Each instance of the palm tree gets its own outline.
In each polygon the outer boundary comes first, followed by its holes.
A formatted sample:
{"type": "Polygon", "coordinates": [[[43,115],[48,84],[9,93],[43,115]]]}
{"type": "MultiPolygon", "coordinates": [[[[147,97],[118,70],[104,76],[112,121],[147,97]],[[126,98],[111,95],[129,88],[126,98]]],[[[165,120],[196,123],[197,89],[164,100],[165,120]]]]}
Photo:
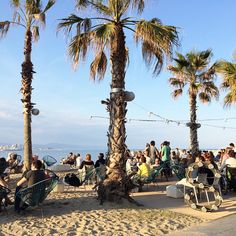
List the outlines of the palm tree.
{"type": "MultiPolygon", "coordinates": [[[[111,73],[111,87],[110,98],[105,101],[110,117],[110,124],[108,134],[108,145],[109,153],[108,160],[109,171],[108,178],[102,184],[112,191],[116,185],[117,192],[122,192],[122,195],[128,196],[126,186],[124,183],[127,176],[124,171],[126,146],[125,145],[126,135],[125,122],[127,102],[125,88],[125,76],[128,57],[128,49],[126,45],[125,34],[125,30],[131,31],[134,34],[135,42],[142,44],[142,54],[148,66],[153,66],[153,73],[158,74],[161,70],[165,56],[171,56],[173,45],[177,45],[178,41],[178,35],[175,27],[163,25],[160,20],[156,18],[149,21],[143,20],[136,20],[127,16],[128,10],[131,8],[137,9],[140,14],[143,10],[145,5],[143,0],[78,0],[76,7],[80,9],[84,8],[91,11],[87,13],[95,17],[83,18],[74,14],[70,15],[68,18],[62,19],[58,26],[59,30],[64,29],[67,34],[73,33],[72,30],[75,29],[72,39],[69,45],[69,53],[75,66],[83,59],[85,59],[88,49],[91,48],[95,53],[95,57],[91,64],[90,69],[92,79],[103,79],[107,66],[107,58],[106,53],[110,53],[111,73]]],[[[107,190],[107,196],[110,195],[107,190]]]]}
{"type": "Polygon", "coordinates": [[[214,83],[214,79],[216,74],[215,65],[209,66],[210,61],[212,54],[211,50],[205,50],[207,51],[197,52],[192,51],[186,54],[185,56],[177,52],[177,58],[174,59],[175,65],[168,66],[168,70],[170,70],[175,77],[169,79],[169,83],[175,88],[172,94],[173,98],[176,98],[183,93],[183,88],[188,84],[188,91],[190,110],[190,122],[186,124],[190,129],[190,149],[195,157],[198,153],[199,147],[197,132],[197,129],[200,128],[200,124],[196,123],[197,117],[197,95],[202,103],[206,103],[211,102],[211,99],[214,98],[218,99],[219,95],[218,89],[214,83]]]}
{"type": "MultiPolygon", "coordinates": [[[[222,85],[221,83],[221,88],[228,91],[224,99],[224,104],[225,106],[229,106],[235,103],[236,103],[236,64],[232,62],[224,61],[219,61],[217,64],[216,71],[222,76],[223,80],[222,85]]],[[[233,57],[233,60],[236,61],[236,53],[233,57]]]]}
{"type": "Polygon", "coordinates": [[[22,73],[21,71],[22,79],[22,83],[21,92],[23,96],[21,100],[23,104],[24,124],[24,165],[25,169],[29,170],[31,165],[32,155],[32,149],[31,126],[31,112],[35,104],[31,102],[31,96],[33,88],[31,87],[34,72],[33,67],[31,60],[32,44],[32,40],[38,41],[39,37],[39,27],[45,25],[45,15],[48,10],[55,4],[55,0],[49,0],[44,8],[42,8],[42,0],[11,0],[10,2],[14,10],[13,21],[6,21],[0,22],[0,37],[5,36],[11,26],[14,25],[22,26],[25,31],[24,46],[24,61],[22,64],[22,73]]]}

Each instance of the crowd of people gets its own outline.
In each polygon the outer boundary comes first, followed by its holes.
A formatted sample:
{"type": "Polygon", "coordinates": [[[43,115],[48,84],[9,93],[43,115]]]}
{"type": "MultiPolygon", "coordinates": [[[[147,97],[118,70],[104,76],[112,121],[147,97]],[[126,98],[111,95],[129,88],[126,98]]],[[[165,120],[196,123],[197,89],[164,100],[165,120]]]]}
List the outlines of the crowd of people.
{"type": "MultiPolygon", "coordinates": [[[[185,149],[181,150],[179,148],[171,149],[169,141],[164,141],[158,149],[156,146],[155,141],[152,140],[149,144],[148,142],[143,150],[133,151],[127,150],[125,154],[126,156],[126,162],[125,169],[128,174],[133,173],[142,178],[148,177],[153,169],[155,169],[164,164],[167,169],[169,168],[168,176],[172,176],[173,173],[171,169],[173,165],[178,165],[185,169],[192,163],[199,161],[212,164],[217,169],[223,171],[226,166],[236,167],[236,155],[234,143],[230,143],[226,148],[219,150],[216,155],[211,151],[206,150],[200,151],[197,156],[193,156],[191,152],[185,149]]],[[[23,173],[22,177],[17,184],[16,189],[16,193],[24,186],[30,186],[48,177],[44,164],[38,157],[34,155],[32,165],[30,171],[23,173]]],[[[104,153],[99,153],[96,162],[93,161],[90,154],[86,154],[84,160],[82,158],[79,153],[74,155],[72,152],[60,163],[65,164],[74,165],[78,167],[79,171],[85,169],[94,169],[102,166],[106,166],[106,160],[104,157],[104,153]]],[[[10,179],[10,169],[17,164],[17,154],[11,154],[6,158],[0,158],[0,186],[8,188],[10,179]]],[[[4,200],[6,205],[10,205],[14,204],[12,200],[6,195],[0,195],[0,203],[4,200]]],[[[19,211],[19,199],[15,198],[15,211],[19,211]]]]}
{"type": "Polygon", "coordinates": [[[213,151],[207,150],[200,151],[196,157],[192,155],[191,151],[184,149],[180,150],[179,148],[171,149],[169,141],[164,141],[161,145],[159,149],[155,146],[155,141],[150,141],[152,142],[146,144],[146,146],[143,150],[135,151],[127,151],[126,171],[129,173],[136,172],[143,177],[149,177],[151,170],[156,168],[159,166],[164,164],[166,169],[170,168],[169,169],[169,176],[172,176],[171,166],[178,165],[185,169],[191,164],[199,160],[207,163],[211,163],[214,167],[221,170],[225,169],[225,166],[228,165],[232,167],[236,167],[236,155],[234,143],[230,143],[227,148],[221,149],[215,156],[213,151]]]}

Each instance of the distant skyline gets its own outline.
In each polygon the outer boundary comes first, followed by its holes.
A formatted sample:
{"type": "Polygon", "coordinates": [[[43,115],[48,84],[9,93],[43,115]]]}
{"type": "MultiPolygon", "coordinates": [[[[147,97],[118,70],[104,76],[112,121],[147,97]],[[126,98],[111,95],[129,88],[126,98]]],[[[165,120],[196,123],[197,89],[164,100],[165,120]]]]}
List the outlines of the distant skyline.
{"type": "MultiPolygon", "coordinates": [[[[74,1],[66,1],[58,0],[54,7],[48,12],[46,28],[40,31],[40,37],[39,42],[33,45],[32,60],[36,74],[34,74],[32,100],[40,111],[39,116],[32,116],[32,134],[33,144],[43,144],[54,143],[69,144],[99,148],[107,148],[107,133],[109,120],[102,118],[91,118],[91,116],[109,117],[105,107],[100,101],[109,97],[110,81],[111,76],[109,67],[103,81],[95,83],[89,79],[89,66],[91,62],[91,56],[74,72],[67,51],[67,41],[62,32],[56,35],[56,29],[59,19],[67,17],[72,13],[80,14],[74,10],[74,1]]],[[[234,0],[217,1],[211,0],[200,0],[196,1],[182,0],[148,0],[143,16],[138,16],[134,13],[130,13],[131,16],[149,19],[157,17],[165,24],[178,27],[181,46],[175,50],[184,54],[194,49],[201,51],[211,48],[214,55],[212,62],[219,59],[231,60],[236,48],[236,31],[235,27],[236,19],[235,11],[236,4],[234,0]]],[[[135,46],[133,38],[127,35],[126,41],[130,51],[130,62],[126,75],[126,90],[134,92],[136,96],[134,101],[128,103],[127,119],[152,119],[161,120],[149,113],[152,112],[167,119],[176,120],[189,120],[189,106],[186,91],[178,100],[173,100],[171,96],[172,88],[168,85],[168,80],[171,76],[165,66],[161,74],[156,78],[148,71],[142,58],[140,48],[135,46]]],[[[0,107],[0,143],[23,144],[23,120],[20,88],[21,84],[21,65],[23,58],[24,30],[18,27],[12,27],[5,38],[0,40],[0,78],[1,84],[0,107]]],[[[202,126],[198,131],[198,135],[200,148],[219,148],[227,146],[231,142],[235,143],[236,125],[235,119],[225,119],[231,117],[236,118],[236,106],[232,104],[231,108],[223,108],[223,100],[224,94],[222,89],[219,102],[213,101],[208,105],[203,105],[199,101],[197,115],[199,120],[221,118],[222,120],[201,122],[202,126]],[[232,127],[226,129],[205,126],[204,124],[214,125],[222,127],[232,127]]],[[[169,140],[172,147],[189,148],[189,129],[185,126],[174,123],[135,121],[127,122],[127,144],[129,148],[144,148],[146,143],[155,140],[158,146],[165,140],[169,140]]],[[[12,19],[12,11],[9,0],[1,0],[0,5],[0,21],[12,19]]],[[[218,78],[217,82],[218,86],[222,80],[218,78]]]]}

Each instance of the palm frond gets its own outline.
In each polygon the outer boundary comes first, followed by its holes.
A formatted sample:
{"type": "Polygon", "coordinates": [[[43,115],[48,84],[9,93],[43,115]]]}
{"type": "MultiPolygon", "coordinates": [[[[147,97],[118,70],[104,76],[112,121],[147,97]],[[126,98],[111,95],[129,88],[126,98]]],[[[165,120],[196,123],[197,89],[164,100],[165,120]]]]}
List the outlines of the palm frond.
{"type": "Polygon", "coordinates": [[[76,8],[78,9],[85,8],[90,4],[89,2],[91,1],[88,0],[77,0],[76,4],[76,8]]]}
{"type": "Polygon", "coordinates": [[[207,103],[211,102],[211,98],[209,94],[202,92],[199,93],[199,98],[202,103],[207,103]]]}
{"type": "Polygon", "coordinates": [[[183,91],[182,89],[177,89],[175,90],[171,93],[171,94],[174,99],[175,99],[180,96],[182,95],[183,91]]]}
{"type": "Polygon", "coordinates": [[[206,68],[209,63],[210,60],[212,55],[212,51],[209,49],[204,51],[198,52],[192,51],[186,54],[186,57],[190,64],[190,66],[193,70],[200,71],[206,68]]]}
{"type": "Polygon", "coordinates": [[[99,13],[104,14],[102,15],[107,15],[111,16],[112,14],[111,9],[105,5],[103,4],[103,0],[77,0],[76,7],[78,10],[89,7],[89,6],[93,8],[99,13]]]}
{"type": "Polygon", "coordinates": [[[13,22],[15,22],[20,23],[21,21],[21,16],[18,11],[14,11],[13,18],[13,22]]]}
{"type": "Polygon", "coordinates": [[[95,33],[97,38],[101,38],[108,39],[113,35],[115,34],[115,25],[111,23],[107,23],[107,24],[98,25],[94,30],[95,33]]]}
{"type": "Polygon", "coordinates": [[[42,12],[41,7],[41,1],[39,0],[26,0],[25,3],[25,7],[27,14],[32,14],[32,15],[36,14],[40,14],[42,12]]]}
{"type": "Polygon", "coordinates": [[[74,14],[71,14],[68,18],[64,18],[60,20],[60,22],[57,27],[57,31],[64,30],[66,34],[69,34],[71,31],[73,26],[76,25],[77,30],[77,34],[80,34],[81,28],[82,27],[85,25],[86,25],[85,28],[87,28],[89,24],[90,26],[91,24],[90,19],[86,18],[86,19],[79,17],[74,14]]]}
{"type": "Polygon", "coordinates": [[[231,91],[225,96],[224,101],[224,107],[229,107],[233,104],[236,104],[236,89],[235,89],[231,91]]]}
{"type": "Polygon", "coordinates": [[[80,59],[84,60],[86,56],[88,48],[90,44],[91,38],[91,33],[82,33],[84,34],[77,35],[73,37],[70,43],[69,48],[69,54],[72,60],[74,67],[75,69],[78,63],[79,63],[80,59]]]}
{"type": "Polygon", "coordinates": [[[177,78],[169,78],[169,82],[171,86],[176,87],[183,88],[185,85],[185,83],[183,82],[184,81],[177,78]]]}
{"type": "Polygon", "coordinates": [[[133,9],[137,9],[138,13],[140,13],[140,15],[143,11],[145,6],[145,0],[132,0],[132,5],[133,9]]]}
{"type": "Polygon", "coordinates": [[[56,2],[56,0],[48,0],[48,1],[43,11],[43,13],[44,13],[50,9],[56,2]]]}
{"type": "Polygon", "coordinates": [[[37,42],[39,39],[39,27],[37,26],[33,26],[32,29],[32,33],[34,41],[37,42]]]}
{"type": "Polygon", "coordinates": [[[162,68],[165,55],[166,56],[171,57],[173,48],[173,46],[178,44],[178,35],[175,27],[161,25],[158,19],[155,18],[149,21],[142,20],[136,23],[135,38],[137,44],[141,40],[142,46],[143,56],[147,66],[155,63],[153,74],[159,74],[162,68]]]}
{"type": "Polygon", "coordinates": [[[97,74],[98,77],[98,80],[102,80],[104,77],[106,71],[107,65],[107,59],[105,53],[102,51],[97,54],[96,54],[95,58],[91,64],[90,67],[90,75],[93,80],[95,80],[97,74]]]}
{"type": "Polygon", "coordinates": [[[217,100],[219,97],[219,91],[217,87],[214,83],[213,81],[207,81],[199,84],[203,85],[202,86],[202,91],[206,93],[212,97],[216,98],[217,100]]]}
{"type": "Polygon", "coordinates": [[[12,24],[8,21],[2,21],[4,22],[0,22],[0,38],[4,37],[7,33],[10,27],[10,24],[12,24]]]}
{"type": "Polygon", "coordinates": [[[46,21],[46,17],[45,13],[41,12],[43,13],[35,14],[33,14],[34,19],[41,23],[42,26],[45,27],[46,21]]]}

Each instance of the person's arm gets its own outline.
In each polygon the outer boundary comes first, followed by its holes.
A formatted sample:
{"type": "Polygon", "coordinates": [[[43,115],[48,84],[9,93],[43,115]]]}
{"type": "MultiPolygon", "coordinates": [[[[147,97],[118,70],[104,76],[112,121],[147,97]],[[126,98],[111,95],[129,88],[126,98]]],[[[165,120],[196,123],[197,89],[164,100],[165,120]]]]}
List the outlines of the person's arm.
{"type": "Polygon", "coordinates": [[[1,178],[3,177],[0,177],[0,186],[8,187],[6,182],[1,178]]]}
{"type": "Polygon", "coordinates": [[[21,186],[28,181],[27,180],[24,176],[23,178],[22,178],[17,182],[17,186],[21,186]]]}

